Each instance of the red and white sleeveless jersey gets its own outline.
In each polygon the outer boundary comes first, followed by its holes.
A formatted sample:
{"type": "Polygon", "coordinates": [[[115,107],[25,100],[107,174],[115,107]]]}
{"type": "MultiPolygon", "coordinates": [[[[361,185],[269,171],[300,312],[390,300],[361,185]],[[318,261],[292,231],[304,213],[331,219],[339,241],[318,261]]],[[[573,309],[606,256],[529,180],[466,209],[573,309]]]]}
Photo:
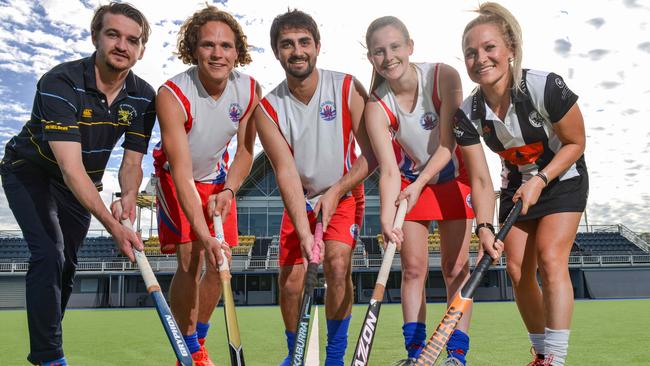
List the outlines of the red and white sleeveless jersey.
{"type": "MultiPolygon", "coordinates": [[[[441,103],[439,96],[439,72],[440,64],[424,63],[412,64],[416,71],[418,82],[418,93],[415,106],[412,111],[405,111],[400,107],[388,82],[384,80],[372,93],[371,98],[378,101],[387,118],[392,136],[393,147],[401,174],[410,182],[415,181],[440,144],[439,111],[441,103]]],[[[430,180],[427,184],[435,184],[450,181],[463,172],[462,156],[458,147],[451,159],[441,171],[430,180]]]]}
{"type": "MultiPolygon", "coordinates": [[[[249,113],[255,96],[255,80],[251,77],[235,70],[231,72],[227,85],[220,97],[216,100],[209,95],[199,79],[198,69],[195,65],[184,72],[173,77],[164,83],[160,88],[166,88],[173,94],[184,111],[185,117],[185,126],[191,154],[193,179],[198,182],[219,184],[225,182],[229,161],[228,144],[237,133],[240,120],[249,113]]],[[[154,149],[154,166],[169,170],[169,164],[162,148],[163,140],[154,149]]]]}
{"type": "Polygon", "coordinates": [[[313,206],[317,198],[347,173],[356,157],[349,103],[353,80],[351,75],[326,70],[318,69],[319,77],[317,88],[308,104],[304,104],[292,95],[285,80],[261,100],[260,104],[266,116],[276,124],[292,152],[306,197],[313,206]]]}

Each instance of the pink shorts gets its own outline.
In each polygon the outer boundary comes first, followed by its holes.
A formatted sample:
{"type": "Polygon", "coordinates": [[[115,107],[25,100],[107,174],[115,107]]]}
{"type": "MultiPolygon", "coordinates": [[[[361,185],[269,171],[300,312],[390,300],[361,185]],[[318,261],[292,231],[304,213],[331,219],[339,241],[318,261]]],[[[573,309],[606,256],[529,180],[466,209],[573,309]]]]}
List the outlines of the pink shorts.
{"type": "MultiPolygon", "coordinates": [[[[464,176],[460,176],[455,179],[441,184],[428,185],[424,187],[416,204],[410,212],[405,217],[406,222],[407,221],[473,219],[474,213],[471,206],[471,188],[464,176]]],[[[401,190],[408,186],[410,182],[402,178],[401,190]]]]}
{"type": "MultiPolygon", "coordinates": [[[[158,234],[162,253],[171,254],[176,252],[176,245],[189,243],[198,240],[194,232],[193,232],[178,200],[176,192],[171,175],[168,171],[157,169],[156,174],[158,178],[157,199],[158,234]]],[[[207,214],[207,201],[209,196],[220,192],[224,185],[222,184],[211,184],[195,182],[195,185],[201,199],[205,219],[212,235],[214,236],[213,221],[207,214]]],[[[238,245],[237,217],[236,201],[234,198],[231,202],[231,210],[226,220],[223,224],[224,234],[226,242],[232,247],[238,245]]]]}
{"type": "MultiPolygon", "coordinates": [[[[336,210],[329,223],[327,229],[323,237],[323,241],[338,241],[353,246],[355,242],[358,231],[358,227],[355,221],[355,217],[356,203],[354,197],[348,195],[340,200],[336,210]]],[[[279,260],[280,266],[286,266],[299,264],[303,263],[303,260],[300,246],[300,242],[293,224],[285,209],[283,214],[280,237],[279,260]]],[[[316,223],[316,216],[310,211],[308,217],[310,224],[310,229],[313,233],[316,223]]]]}

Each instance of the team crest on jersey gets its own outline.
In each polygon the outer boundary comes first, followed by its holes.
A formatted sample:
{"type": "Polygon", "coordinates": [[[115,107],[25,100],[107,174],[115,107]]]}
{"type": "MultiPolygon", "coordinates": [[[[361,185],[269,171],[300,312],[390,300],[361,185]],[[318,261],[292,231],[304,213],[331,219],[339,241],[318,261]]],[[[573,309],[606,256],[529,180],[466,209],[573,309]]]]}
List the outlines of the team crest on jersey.
{"type": "Polygon", "coordinates": [[[437,118],[433,112],[426,112],[421,116],[420,120],[420,124],[423,129],[427,130],[431,130],[436,127],[438,123],[438,119],[437,118]]]}
{"type": "Polygon", "coordinates": [[[350,226],[350,234],[352,237],[352,238],[356,240],[359,236],[359,232],[360,230],[359,225],[358,225],[355,223],[350,226]]]}
{"type": "Polygon", "coordinates": [[[132,122],[137,116],[137,112],[134,107],[128,104],[120,104],[117,111],[118,119],[119,124],[125,124],[130,126],[132,122]]]}
{"type": "Polygon", "coordinates": [[[331,121],[335,119],[337,115],[337,113],[336,108],[334,103],[330,101],[326,101],[320,104],[320,111],[319,113],[322,119],[326,121],[331,121]]]}
{"type": "Polygon", "coordinates": [[[535,110],[534,110],[530,112],[529,117],[529,121],[532,126],[536,128],[541,128],[544,122],[544,118],[535,110]]]}
{"type": "Polygon", "coordinates": [[[229,116],[232,122],[239,122],[242,116],[242,109],[238,103],[231,103],[228,110],[229,116]]]}

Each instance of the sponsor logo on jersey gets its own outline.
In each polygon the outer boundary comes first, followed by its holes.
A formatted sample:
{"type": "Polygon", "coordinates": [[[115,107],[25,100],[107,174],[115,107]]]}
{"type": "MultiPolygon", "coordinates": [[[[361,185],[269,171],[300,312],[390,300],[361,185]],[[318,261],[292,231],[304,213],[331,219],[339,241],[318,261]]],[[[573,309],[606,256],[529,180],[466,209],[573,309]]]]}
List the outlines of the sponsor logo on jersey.
{"type": "Polygon", "coordinates": [[[242,110],[241,106],[237,103],[231,103],[228,110],[229,117],[231,121],[236,123],[239,122],[242,116],[242,110]]]}
{"type": "Polygon", "coordinates": [[[491,136],[492,131],[490,127],[487,125],[483,125],[482,130],[483,135],[484,139],[489,139],[491,136]]]}
{"type": "Polygon", "coordinates": [[[125,124],[130,126],[132,122],[137,116],[137,112],[134,107],[128,104],[120,104],[117,111],[118,115],[118,122],[121,124],[125,124]]]}
{"type": "Polygon", "coordinates": [[[337,113],[336,108],[334,103],[330,101],[326,101],[320,104],[320,111],[319,113],[321,118],[326,121],[331,121],[335,119],[337,115],[337,113]]]}
{"type": "Polygon", "coordinates": [[[437,126],[438,122],[438,120],[436,116],[433,112],[426,112],[421,116],[420,120],[420,124],[423,129],[427,130],[431,130],[437,126]]]}
{"type": "Polygon", "coordinates": [[[536,110],[534,110],[530,112],[529,117],[529,121],[532,126],[536,128],[541,128],[545,120],[536,110]]]}
{"type": "Polygon", "coordinates": [[[350,234],[352,237],[352,238],[356,240],[358,238],[360,229],[359,225],[358,225],[355,223],[350,226],[350,234]]]}

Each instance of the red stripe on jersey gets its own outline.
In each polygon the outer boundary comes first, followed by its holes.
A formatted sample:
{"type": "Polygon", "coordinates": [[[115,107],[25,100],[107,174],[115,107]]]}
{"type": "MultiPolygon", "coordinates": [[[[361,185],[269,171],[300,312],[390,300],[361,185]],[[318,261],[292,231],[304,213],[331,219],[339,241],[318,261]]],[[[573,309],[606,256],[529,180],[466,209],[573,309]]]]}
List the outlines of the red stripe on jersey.
{"type": "Polygon", "coordinates": [[[268,101],[265,97],[260,102],[262,106],[267,113],[271,118],[274,123],[279,127],[279,125],[277,113],[273,107],[268,101]]]}
{"type": "Polygon", "coordinates": [[[179,98],[183,106],[187,116],[187,120],[185,123],[185,132],[187,133],[191,130],[193,119],[191,112],[191,105],[189,101],[180,88],[174,83],[170,79],[163,84],[170,88],[175,95],[179,98]]]}
{"type": "Polygon", "coordinates": [[[536,142],[531,144],[520,146],[514,147],[497,153],[505,160],[515,165],[524,165],[531,164],[535,163],[544,152],[544,147],[542,142],[536,142]]]}
{"type": "Polygon", "coordinates": [[[458,164],[458,179],[464,182],[468,182],[468,175],[465,168],[462,154],[461,149],[459,145],[457,145],[455,150],[454,151],[455,154],[457,158],[458,164]]]}
{"type": "Polygon", "coordinates": [[[436,62],[434,72],[433,86],[432,97],[432,101],[438,115],[440,118],[441,100],[439,96],[439,89],[438,85],[439,81],[439,68],[440,64],[436,62]]]}
{"type": "MultiPolygon", "coordinates": [[[[343,157],[347,160],[348,155],[350,146],[349,146],[352,133],[352,125],[350,109],[349,103],[352,78],[352,75],[345,75],[343,84],[342,97],[342,120],[343,136],[344,140],[343,145],[343,157]]],[[[347,164],[344,161],[343,168],[343,174],[346,174],[348,170],[347,164]]]]}
{"type": "Polygon", "coordinates": [[[293,156],[293,150],[291,146],[282,132],[280,128],[279,123],[278,116],[276,111],[271,104],[267,99],[268,98],[262,98],[264,99],[260,100],[260,104],[262,107],[271,118],[271,119],[278,129],[285,140],[285,141],[293,156]]]}
{"type": "Polygon", "coordinates": [[[372,93],[375,98],[380,104],[380,105],[387,115],[389,119],[389,123],[394,132],[397,132],[399,125],[396,117],[390,109],[381,98],[380,99],[374,91],[373,93],[372,93]]]}
{"type": "Polygon", "coordinates": [[[244,118],[250,110],[253,103],[253,101],[255,97],[255,87],[256,83],[254,79],[251,77],[249,77],[250,81],[250,89],[249,102],[244,113],[243,112],[242,117],[240,120],[244,118]]]}

